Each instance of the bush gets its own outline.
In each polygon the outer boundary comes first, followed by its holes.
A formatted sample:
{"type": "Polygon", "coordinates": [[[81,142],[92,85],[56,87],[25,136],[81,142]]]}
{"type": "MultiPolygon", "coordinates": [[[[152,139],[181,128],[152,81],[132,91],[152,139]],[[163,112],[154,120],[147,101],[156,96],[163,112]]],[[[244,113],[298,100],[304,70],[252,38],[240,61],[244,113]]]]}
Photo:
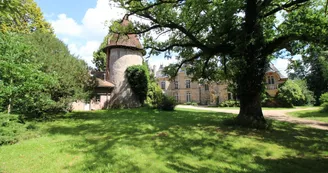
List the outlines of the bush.
{"type": "Polygon", "coordinates": [[[198,103],[194,102],[187,102],[183,104],[186,105],[198,106],[198,103]]]}
{"type": "Polygon", "coordinates": [[[301,106],[306,104],[307,102],[305,97],[303,93],[302,94],[302,90],[294,81],[288,80],[280,87],[279,87],[277,96],[276,97],[277,101],[283,106],[281,107],[286,107],[301,106]]]}
{"type": "Polygon", "coordinates": [[[219,107],[239,107],[240,105],[241,104],[237,101],[232,100],[228,100],[226,101],[225,101],[219,104],[219,107]]]}
{"type": "Polygon", "coordinates": [[[198,103],[194,102],[192,102],[191,105],[194,106],[198,106],[198,103]]]}
{"type": "Polygon", "coordinates": [[[320,102],[322,107],[323,107],[321,111],[322,112],[328,112],[328,92],[323,94],[320,96],[320,102]]]}
{"type": "Polygon", "coordinates": [[[177,105],[175,98],[168,96],[164,95],[162,100],[160,104],[159,105],[159,109],[167,111],[172,111],[174,110],[176,105],[177,105]]]}
{"type": "Polygon", "coordinates": [[[322,106],[324,103],[328,103],[328,92],[325,93],[320,96],[320,102],[322,106]]]}
{"type": "Polygon", "coordinates": [[[149,75],[148,68],[144,65],[133,65],[135,66],[131,66],[126,69],[125,74],[132,90],[137,96],[139,99],[140,103],[144,104],[145,100],[147,99],[147,95],[149,82],[149,75]]]}
{"type": "Polygon", "coordinates": [[[18,137],[21,133],[25,131],[26,129],[23,123],[18,115],[6,114],[0,114],[0,146],[2,145],[9,144],[13,144],[17,143],[19,139],[18,137]]]}
{"type": "Polygon", "coordinates": [[[163,97],[163,94],[161,89],[158,85],[155,80],[151,80],[149,84],[147,96],[146,103],[147,106],[153,108],[157,108],[162,101],[163,97]]]}

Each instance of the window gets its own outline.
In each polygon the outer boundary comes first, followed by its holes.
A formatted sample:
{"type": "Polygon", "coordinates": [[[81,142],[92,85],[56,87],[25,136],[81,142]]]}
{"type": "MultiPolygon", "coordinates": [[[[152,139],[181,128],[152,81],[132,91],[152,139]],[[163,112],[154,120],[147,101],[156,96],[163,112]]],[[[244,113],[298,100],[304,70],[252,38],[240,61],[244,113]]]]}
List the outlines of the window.
{"type": "Polygon", "coordinates": [[[187,92],[186,96],[186,100],[187,102],[191,102],[191,93],[189,92],[187,92]]]}
{"type": "Polygon", "coordinates": [[[186,80],[186,88],[190,88],[190,80],[186,80]]]}
{"type": "Polygon", "coordinates": [[[165,90],[165,85],[166,85],[165,81],[162,81],[161,84],[161,89],[165,90]]]}
{"type": "Polygon", "coordinates": [[[177,93],[175,93],[175,99],[178,103],[179,99],[179,94],[177,93]]]}
{"type": "Polygon", "coordinates": [[[174,83],[175,89],[176,89],[180,88],[178,86],[178,81],[175,81],[174,83]]]}
{"type": "Polygon", "coordinates": [[[96,95],[96,102],[100,102],[101,100],[101,96],[100,95],[96,95]]]}
{"type": "Polygon", "coordinates": [[[205,84],[205,91],[208,91],[209,89],[209,88],[208,84],[205,84]]]}
{"type": "Polygon", "coordinates": [[[267,79],[267,83],[270,84],[275,84],[274,76],[268,76],[267,79]]]}
{"type": "Polygon", "coordinates": [[[228,100],[233,100],[233,94],[232,93],[228,93],[228,100]]]}

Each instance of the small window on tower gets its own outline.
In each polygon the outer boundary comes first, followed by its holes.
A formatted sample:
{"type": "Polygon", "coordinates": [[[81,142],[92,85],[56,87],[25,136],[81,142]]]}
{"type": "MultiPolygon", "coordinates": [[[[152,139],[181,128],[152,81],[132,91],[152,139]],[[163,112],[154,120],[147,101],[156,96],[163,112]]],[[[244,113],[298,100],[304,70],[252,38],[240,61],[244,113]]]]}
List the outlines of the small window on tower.
{"type": "Polygon", "coordinates": [[[96,95],[96,102],[100,102],[101,100],[101,96],[100,95],[96,95]]]}
{"type": "Polygon", "coordinates": [[[208,91],[209,89],[209,85],[207,84],[205,84],[205,91],[208,91]]]}

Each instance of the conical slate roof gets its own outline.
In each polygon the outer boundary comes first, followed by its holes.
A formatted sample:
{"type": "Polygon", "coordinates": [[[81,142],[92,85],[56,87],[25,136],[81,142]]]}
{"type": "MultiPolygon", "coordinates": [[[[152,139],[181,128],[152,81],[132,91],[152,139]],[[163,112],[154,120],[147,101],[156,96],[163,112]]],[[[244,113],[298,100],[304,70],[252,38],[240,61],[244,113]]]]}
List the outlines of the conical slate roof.
{"type": "MultiPolygon", "coordinates": [[[[132,48],[141,50],[143,49],[141,44],[136,34],[114,34],[113,36],[108,39],[108,46],[107,44],[106,48],[125,47],[132,48]]],[[[131,23],[128,19],[128,17],[129,16],[125,15],[121,23],[122,26],[127,26],[131,23]]]]}

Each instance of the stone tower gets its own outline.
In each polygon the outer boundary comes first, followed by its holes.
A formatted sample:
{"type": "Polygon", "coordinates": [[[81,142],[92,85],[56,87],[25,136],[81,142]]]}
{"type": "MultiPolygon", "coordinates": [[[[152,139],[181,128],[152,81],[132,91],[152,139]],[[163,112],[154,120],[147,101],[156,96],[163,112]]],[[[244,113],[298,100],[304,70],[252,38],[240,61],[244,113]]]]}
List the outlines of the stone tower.
{"type": "MultiPolygon", "coordinates": [[[[115,87],[111,95],[111,98],[108,104],[109,107],[128,107],[128,108],[140,106],[140,102],[134,93],[133,93],[125,76],[125,72],[128,67],[135,65],[142,65],[143,60],[142,55],[143,49],[136,35],[136,34],[115,34],[109,38],[107,47],[105,49],[107,55],[106,74],[106,80],[114,84],[115,87]]],[[[120,24],[123,26],[128,26],[130,23],[127,16],[125,16],[120,24]]]]}

